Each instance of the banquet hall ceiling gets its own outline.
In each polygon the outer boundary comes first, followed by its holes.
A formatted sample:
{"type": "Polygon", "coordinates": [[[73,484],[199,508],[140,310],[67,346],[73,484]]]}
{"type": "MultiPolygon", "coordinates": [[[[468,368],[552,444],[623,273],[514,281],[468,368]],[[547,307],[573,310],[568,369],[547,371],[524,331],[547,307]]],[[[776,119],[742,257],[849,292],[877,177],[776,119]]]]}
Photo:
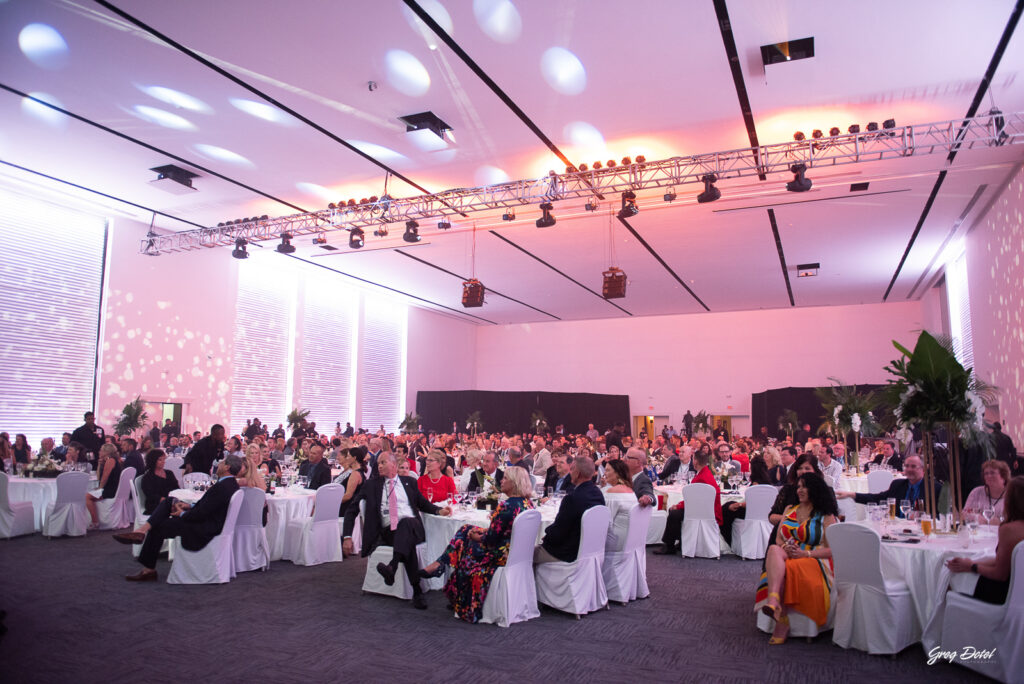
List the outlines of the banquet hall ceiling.
{"type": "MultiPolygon", "coordinates": [[[[146,0],[9,0],[0,4],[0,173],[10,181],[38,183],[113,206],[164,231],[180,231],[254,215],[282,216],[385,193],[398,197],[535,177],[566,170],[556,151],[576,165],[643,154],[649,160],[735,149],[792,140],[793,133],[893,119],[901,126],[954,119],[997,106],[1004,112],[1024,111],[1024,36],[1012,27],[1020,3],[1008,0],[975,3],[968,13],[957,0],[849,3],[784,0],[550,0],[419,0],[418,6],[450,34],[458,52],[414,16],[411,0],[320,1],[186,0],[157,3],[146,0]],[[758,46],[814,36],[815,57],[763,67],[758,46]],[[197,174],[194,191],[175,196],[152,185],[153,167],[174,163],[197,174]],[[453,128],[451,138],[407,132],[399,117],[430,110],[453,128]],[[733,42],[741,79],[735,80],[726,49],[733,42]],[[65,113],[42,106],[24,95],[51,102],[65,113]],[[749,127],[741,108],[742,97],[749,101],[749,127]],[[994,65],[987,90],[981,80],[994,65]]],[[[447,232],[421,220],[419,245],[403,243],[401,223],[354,252],[343,230],[326,234],[333,252],[297,239],[297,258],[413,297],[412,302],[478,324],[508,323],[902,301],[920,297],[944,261],[1024,158],[1024,145],[960,151],[951,165],[943,154],[810,170],[811,192],[787,193],[782,174],[720,181],[722,200],[697,205],[698,184],[677,186],[678,201],[665,203],[662,190],[639,193],[640,212],[623,224],[613,218],[619,198],[608,197],[589,213],[582,199],[555,202],[556,226],[537,229],[538,207],[521,206],[512,222],[501,221],[501,211],[454,218],[447,232]],[[613,264],[628,273],[627,298],[607,301],[600,296],[601,272],[613,264]],[[489,290],[484,307],[463,310],[461,280],[475,274],[489,290]],[[797,279],[796,264],[820,262],[818,276],[797,279]]],[[[187,263],[187,253],[156,257],[187,263]]]]}

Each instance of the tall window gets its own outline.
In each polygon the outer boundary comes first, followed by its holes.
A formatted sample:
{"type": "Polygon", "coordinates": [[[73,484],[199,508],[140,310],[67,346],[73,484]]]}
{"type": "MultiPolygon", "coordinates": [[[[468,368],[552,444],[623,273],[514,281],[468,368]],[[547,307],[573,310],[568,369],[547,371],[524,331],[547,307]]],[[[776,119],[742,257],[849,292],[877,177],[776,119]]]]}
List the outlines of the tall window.
{"type": "Polygon", "coordinates": [[[387,298],[365,295],[364,302],[359,395],[361,408],[359,426],[375,432],[382,423],[387,431],[396,431],[403,418],[405,390],[407,307],[387,298]]]}
{"type": "Polygon", "coordinates": [[[959,256],[948,263],[946,271],[947,294],[950,317],[950,328],[953,341],[954,352],[958,360],[966,368],[974,368],[972,331],[970,315],[969,293],[967,273],[966,252],[961,252],[959,256]]]}
{"type": "Polygon", "coordinates": [[[82,424],[83,413],[93,408],[95,374],[105,246],[106,220],[4,190],[0,190],[0,369],[0,428],[12,434],[24,433],[35,450],[43,437],[55,437],[82,424]]]}
{"type": "Polygon", "coordinates": [[[312,272],[305,275],[301,333],[298,343],[300,364],[300,385],[297,395],[303,408],[310,410],[310,419],[316,421],[318,431],[332,434],[335,423],[355,422],[352,385],[355,379],[352,350],[356,342],[359,297],[340,289],[339,276],[312,272]]]}

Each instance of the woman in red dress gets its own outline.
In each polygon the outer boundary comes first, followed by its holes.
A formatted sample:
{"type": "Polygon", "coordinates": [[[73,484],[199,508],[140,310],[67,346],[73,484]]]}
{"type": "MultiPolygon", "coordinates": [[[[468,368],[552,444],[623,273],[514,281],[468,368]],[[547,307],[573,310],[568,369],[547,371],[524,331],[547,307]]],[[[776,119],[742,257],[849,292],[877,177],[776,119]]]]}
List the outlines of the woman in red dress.
{"type": "Polygon", "coordinates": [[[426,457],[425,473],[418,479],[418,487],[421,493],[432,503],[445,501],[450,495],[454,496],[457,490],[454,479],[443,472],[447,459],[444,453],[439,451],[431,451],[426,457]]]}

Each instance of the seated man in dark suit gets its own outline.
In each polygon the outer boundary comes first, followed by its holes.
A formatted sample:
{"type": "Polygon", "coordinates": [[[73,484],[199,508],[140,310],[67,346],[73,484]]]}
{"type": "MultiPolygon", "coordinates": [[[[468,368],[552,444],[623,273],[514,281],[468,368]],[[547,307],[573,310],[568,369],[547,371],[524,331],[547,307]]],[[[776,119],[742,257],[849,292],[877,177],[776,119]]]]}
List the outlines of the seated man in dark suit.
{"type": "MultiPolygon", "coordinates": [[[[910,500],[912,508],[918,500],[923,500],[925,496],[924,471],[923,462],[919,456],[913,455],[907,457],[903,463],[903,472],[906,479],[894,479],[888,489],[882,492],[873,494],[867,493],[857,493],[845,491],[835,491],[836,499],[854,498],[855,502],[860,504],[884,502],[891,497],[897,500],[897,517],[903,517],[903,512],[899,508],[899,502],[905,499],[910,500]]],[[[941,483],[936,482],[934,493],[936,502],[941,490],[941,483]]]]}
{"type": "Polygon", "coordinates": [[[308,489],[315,490],[323,485],[328,484],[332,481],[332,475],[330,465],[323,459],[324,448],[319,444],[315,444],[310,448],[307,462],[303,463],[299,469],[299,475],[309,477],[309,482],[308,489]]]}
{"type": "Polygon", "coordinates": [[[547,528],[542,544],[535,549],[534,563],[561,562],[572,562],[576,560],[580,541],[582,516],[591,507],[605,504],[604,496],[592,480],[596,467],[590,458],[578,458],[573,460],[570,470],[571,480],[575,488],[563,499],[555,520],[547,528]]]}
{"type": "Polygon", "coordinates": [[[120,446],[123,456],[123,463],[124,467],[134,467],[138,476],[146,471],[144,457],[141,451],[137,449],[137,444],[135,440],[129,437],[121,438],[120,446]]]}
{"type": "Polygon", "coordinates": [[[378,457],[377,470],[359,489],[346,509],[343,530],[343,552],[348,555],[355,551],[351,537],[361,501],[365,501],[361,556],[368,557],[378,545],[391,545],[394,552],[389,563],[379,563],[376,569],[389,587],[395,580],[395,572],[399,564],[403,564],[413,589],[413,606],[418,609],[427,608],[419,582],[419,571],[416,545],[426,540],[420,512],[449,516],[450,508],[437,508],[420,493],[415,477],[398,477],[395,457],[392,452],[383,452],[378,457]]]}
{"type": "Polygon", "coordinates": [[[148,522],[135,531],[112,535],[116,541],[126,544],[143,544],[137,561],[144,566],[139,574],[126,576],[127,581],[156,581],[158,577],[155,567],[158,556],[165,539],[180,536],[183,548],[190,551],[200,551],[222,531],[231,497],[240,488],[235,477],[244,475],[245,460],[229,454],[221,463],[217,470],[218,480],[193,507],[181,501],[171,505],[171,499],[164,499],[149,517],[148,522]]]}
{"type": "Polygon", "coordinates": [[[570,472],[570,465],[564,452],[560,451],[556,451],[550,455],[553,463],[547,470],[544,485],[544,491],[546,496],[561,491],[567,494],[571,492],[574,488],[570,472]]]}
{"type": "Polygon", "coordinates": [[[502,470],[498,468],[498,457],[495,451],[489,449],[482,458],[480,467],[475,470],[470,477],[467,487],[467,492],[477,492],[486,493],[492,491],[500,491],[501,484],[504,474],[502,470]]]}
{"type": "Polygon", "coordinates": [[[873,458],[872,463],[880,465],[887,465],[895,470],[903,470],[903,458],[899,455],[894,442],[887,441],[883,443],[882,452],[873,458]]]}
{"type": "Polygon", "coordinates": [[[647,455],[643,448],[631,447],[626,453],[625,461],[632,480],[632,486],[640,505],[645,507],[654,504],[656,500],[652,483],[644,471],[647,464],[647,455]]]}

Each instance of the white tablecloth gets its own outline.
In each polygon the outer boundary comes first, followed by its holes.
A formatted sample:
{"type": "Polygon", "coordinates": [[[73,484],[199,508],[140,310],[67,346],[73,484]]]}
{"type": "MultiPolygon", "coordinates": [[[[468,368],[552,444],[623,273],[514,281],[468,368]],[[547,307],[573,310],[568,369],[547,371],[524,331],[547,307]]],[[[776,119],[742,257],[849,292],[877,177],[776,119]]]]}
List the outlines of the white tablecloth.
{"type": "MultiPolygon", "coordinates": [[[[682,501],[682,492],[683,484],[671,484],[669,485],[656,485],[654,488],[656,493],[665,494],[667,498],[667,508],[671,508],[682,501]]],[[[721,503],[724,504],[730,502],[740,502],[744,501],[744,493],[747,486],[740,486],[739,490],[730,490],[721,492],[721,503]]]]}
{"type": "MultiPolygon", "coordinates": [[[[289,487],[278,489],[274,495],[267,495],[266,500],[268,511],[266,533],[271,552],[270,560],[281,560],[284,548],[286,527],[290,521],[309,517],[312,513],[316,492],[313,490],[289,487]]],[[[203,493],[191,490],[179,489],[171,492],[171,497],[193,504],[202,497],[203,493]]]]}
{"type": "MultiPolygon", "coordinates": [[[[844,474],[840,479],[840,490],[858,493],[869,493],[868,479],[866,474],[851,476],[844,474]]],[[[854,522],[861,522],[866,520],[866,507],[862,504],[858,504],[851,499],[847,500],[839,500],[840,512],[847,516],[847,521],[854,522]]],[[[899,474],[893,479],[904,479],[899,474]]]]}
{"type": "MultiPolygon", "coordinates": [[[[33,504],[35,531],[41,531],[45,516],[47,505],[56,501],[57,490],[56,478],[39,478],[9,477],[8,498],[12,501],[29,501],[33,504]]],[[[96,486],[97,480],[93,477],[90,482],[90,490],[96,486]]]]}
{"type": "MultiPolygon", "coordinates": [[[[923,629],[922,643],[926,652],[938,645],[941,639],[941,629],[947,588],[970,595],[977,581],[977,575],[973,573],[950,573],[944,564],[948,559],[959,556],[976,559],[995,555],[996,537],[991,531],[980,530],[976,538],[965,549],[962,540],[956,536],[935,535],[917,544],[883,541],[881,549],[881,562],[883,575],[892,579],[903,579],[908,585],[917,617],[923,629]]],[[[901,521],[895,524],[895,528],[901,528],[906,524],[901,521]]]]}

